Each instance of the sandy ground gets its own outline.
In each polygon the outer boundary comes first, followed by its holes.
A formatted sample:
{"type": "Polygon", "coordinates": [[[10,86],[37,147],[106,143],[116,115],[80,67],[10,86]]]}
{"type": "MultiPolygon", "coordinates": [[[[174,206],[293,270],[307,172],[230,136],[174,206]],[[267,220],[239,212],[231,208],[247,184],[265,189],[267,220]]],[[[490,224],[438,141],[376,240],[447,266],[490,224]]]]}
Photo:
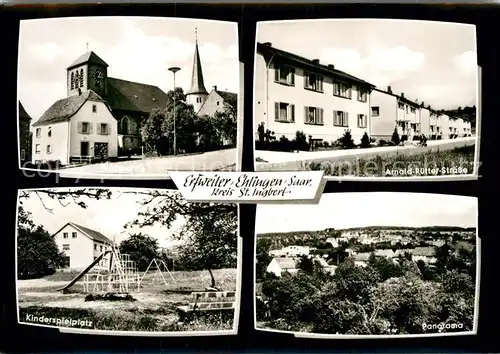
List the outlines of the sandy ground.
{"type": "MultiPolygon", "coordinates": [[[[300,161],[305,161],[326,159],[330,158],[335,159],[340,159],[355,156],[371,155],[393,153],[400,153],[413,150],[417,147],[409,144],[408,146],[388,147],[375,147],[367,149],[334,150],[328,151],[315,151],[283,152],[256,150],[254,154],[255,159],[263,160],[266,162],[255,162],[256,170],[261,171],[265,171],[269,169],[269,164],[285,164],[300,161]]],[[[476,142],[476,137],[468,137],[466,138],[460,138],[449,140],[442,140],[428,141],[428,148],[431,149],[433,147],[452,148],[461,146],[472,145],[476,142]]]]}
{"type": "Polygon", "coordinates": [[[67,282],[69,281],[51,281],[46,279],[41,278],[41,279],[18,280],[17,281],[17,288],[19,289],[30,288],[41,288],[48,287],[61,286],[61,287],[69,283],[67,282]]]}
{"type": "Polygon", "coordinates": [[[157,157],[138,160],[133,160],[111,163],[101,163],[64,169],[60,173],[60,177],[71,177],[102,176],[109,178],[116,176],[120,178],[129,176],[132,177],[164,177],[168,175],[168,171],[202,171],[235,170],[237,159],[237,149],[234,148],[204,153],[181,156],[157,157]]]}

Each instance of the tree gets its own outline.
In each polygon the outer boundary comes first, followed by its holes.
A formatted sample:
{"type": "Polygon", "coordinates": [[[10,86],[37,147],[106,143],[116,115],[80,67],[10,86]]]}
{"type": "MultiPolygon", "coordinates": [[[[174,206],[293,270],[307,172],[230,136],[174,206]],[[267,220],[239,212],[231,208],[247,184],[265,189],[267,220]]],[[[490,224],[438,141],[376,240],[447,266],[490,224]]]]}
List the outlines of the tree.
{"type": "Polygon", "coordinates": [[[211,277],[211,287],[216,288],[216,282],[212,270],[225,267],[235,267],[237,260],[237,206],[233,204],[205,203],[192,203],[185,200],[180,193],[160,190],[151,190],[140,193],[145,197],[140,203],[146,209],[139,213],[137,219],[127,224],[126,227],[136,226],[143,227],[159,224],[169,227],[177,220],[184,220],[184,226],[176,238],[185,242],[179,248],[179,256],[182,262],[193,268],[207,270],[211,277]]]}
{"type": "Polygon", "coordinates": [[[236,110],[235,106],[230,104],[224,103],[224,107],[222,111],[216,111],[212,120],[213,124],[218,132],[222,140],[230,141],[232,145],[236,143],[237,135],[237,127],[236,110]]]}
{"type": "Polygon", "coordinates": [[[313,260],[310,258],[306,256],[302,256],[299,260],[297,266],[297,268],[303,272],[308,274],[312,274],[313,273],[315,269],[315,265],[313,260]]]}
{"type": "Polygon", "coordinates": [[[340,145],[345,149],[351,149],[355,146],[354,141],[352,137],[351,131],[348,129],[346,129],[343,135],[340,139],[340,145]]]}
{"type": "Polygon", "coordinates": [[[395,145],[399,145],[401,141],[398,132],[397,127],[395,127],[391,138],[391,142],[395,145]]]}
{"type": "Polygon", "coordinates": [[[360,146],[362,148],[369,148],[370,146],[370,139],[366,131],[362,136],[360,146]]]}
{"type": "Polygon", "coordinates": [[[123,240],[120,244],[119,248],[121,253],[130,255],[130,260],[135,261],[139,271],[145,271],[149,265],[152,260],[156,258],[160,259],[161,255],[158,250],[158,244],[157,240],[147,235],[143,235],[141,232],[137,234],[133,234],[127,239],[123,240]]]}
{"type": "Polygon", "coordinates": [[[17,272],[19,278],[40,277],[51,273],[64,264],[64,254],[59,251],[56,243],[52,235],[40,225],[36,226],[31,219],[31,215],[19,206],[18,211],[19,217],[17,231],[17,272]]]}
{"type": "Polygon", "coordinates": [[[105,199],[110,199],[112,194],[111,190],[103,188],[76,188],[74,189],[43,189],[24,191],[19,191],[19,201],[22,206],[23,201],[32,196],[36,196],[42,205],[47,211],[52,212],[51,208],[47,206],[46,202],[49,201],[46,198],[50,200],[57,201],[59,205],[65,207],[71,203],[74,203],[84,209],[88,208],[85,199],[94,199],[98,200],[105,199]]]}
{"type": "Polygon", "coordinates": [[[374,253],[371,253],[368,261],[368,265],[374,269],[378,274],[380,281],[384,281],[390,278],[397,277],[401,276],[401,270],[398,264],[396,264],[391,260],[390,260],[385,257],[376,257],[374,253]]]}
{"type": "MultiPolygon", "coordinates": [[[[164,148],[159,148],[159,142],[166,137],[169,145],[173,145],[174,123],[174,91],[170,90],[167,94],[167,103],[165,109],[161,109],[152,110],[148,118],[143,123],[141,130],[142,140],[152,146],[156,146],[159,154],[165,154],[164,148]]],[[[196,139],[196,116],[193,106],[188,104],[182,88],[177,87],[175,90],[175,131],[177,148],[180,150],[194,150],[196,139]]]]}
{"type": "Polygon", "coordinates": [[[267,265],[271,262],[272,258],[269,254],[269,250],[271,249],[271,239],[267,238],[258,237],[256,245],[256,279],[261,279],[265,276],[267,265]]]}

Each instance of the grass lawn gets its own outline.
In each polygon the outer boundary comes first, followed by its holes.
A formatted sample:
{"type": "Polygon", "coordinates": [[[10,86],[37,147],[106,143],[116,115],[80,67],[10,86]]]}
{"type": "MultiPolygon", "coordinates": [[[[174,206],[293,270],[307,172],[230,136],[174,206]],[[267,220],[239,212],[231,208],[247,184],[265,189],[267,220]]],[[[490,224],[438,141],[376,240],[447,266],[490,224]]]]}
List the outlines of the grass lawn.
{"type": "MultiPolygon", "coordinates": [[[[61,282],[68,282],[77,274],[59,272],[41,279],[25,281],[26,286],[22,285],[24,281],[19,281],[18,292],[18,301],[21,323],[37,323],[33,316],[42,316],[53,319],[67,319],[71,321],[82,320],[71,325],[56,323],[47,324],[52,326],[121,331],[204,331],[233,330],[234,311],[227,311],[219,313],[203,314],[194,318],[188,322],[180,323],[176,307],[192,302],[191,291],[204,291],[206,287],[210,285],[210,276],[208,271],[177,271],[171,273],[174,279],[164,272],[166,284],[159,277],[155,277],[155,272],[149,272],[145,277],[139,291],[130,291],[133,301],[128,300],[108,301],[103,300],[93,301],[85,301],[88,294],[83,292],[83,285],[80,281],[64,293],[57,291],[62,286],[61,282]]],[[[236,291],[237,269],[220,269],[213,272],[218,286],[226,291],[236,291]]]]}
{"type": "Polygon", "coordinates": [[[354,158],[337,161],[307,162],[303,164],[302,170],[311,171],[323,170],[326,176],[345,176],[368,177],[382,177],[386,176],[399,177],[432,176],[473,174],[475,146],[473,145],[442,151],[436,151],[416,154],[409,150],[408,152],[385,156],[379,155],[367,158],[354,158]],[[411,174],[398,172],[402,170],[412,170],[411,174]]]}

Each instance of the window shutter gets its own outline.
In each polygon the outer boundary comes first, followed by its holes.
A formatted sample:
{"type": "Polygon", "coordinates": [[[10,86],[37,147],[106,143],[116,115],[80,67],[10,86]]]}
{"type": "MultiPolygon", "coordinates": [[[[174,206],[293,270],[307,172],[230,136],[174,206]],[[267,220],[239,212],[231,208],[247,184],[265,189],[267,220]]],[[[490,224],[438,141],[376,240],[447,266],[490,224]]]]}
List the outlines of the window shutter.
{"type": "Polygon", "coordinates": [[[336,110],[333,110],[333,123],[334,125],[338,125],[337,117],[337,113],[336,110]]]}
{"type": "Polygon", "coordinates": [[[88,125],[89,129],[89,133],[88,131],[89,134],[93,134],[93,125],[89,123],[88,125]]]}
{"type": "Polygon", "coordinates": [[[290,106],[291,114],[290,119],[293,124],[295,121],[295,111],[294,106],[292,103],[290,106]]]}
{"type": "Polygon", "coordinates": [[[99,134],[103,133],[103,134],[106,132],[101,132],[101,123],[96,123],[96,133],[99,134]]]}
{"type": "Polygon", "coordinates": [[[310,86],[309,81],[310,80],[309,73],[305,72],[304,73],[304,88],[308,88],[310,86]]]}
{"type": "Polygon", "coordinates": [[[324,124],[323,118],[324,114],[324,110],[325,109],[321,108],[319,110],[320,115],[320,119],[319,123],[322,124],[324,124]]]}
{"type": "Polygon", "coordinates": [[[83,122],[78,122],[78,133],[81,134],[83,133],[83,122]]]}
{"type": "Polygon", "coordinates": [[[293,68],[290,69],[290,75],[289,73],[290,80],[289,78],[290,82],[288,82],[292,85],[296,84],[295,83],[294,79],[295,75],[295,69],[293,68]]]}
{"type": "Polygon", "coordinates": [[[304,123],[309,123],[308,108],[308,106],[304,106],[304,123]]]}
{"type": "Polygon", "coordinates": [[[348,112],[344,112],[345,116],[345,125],[348,126],[349,126],[349,116],[348,112]]]}
{"type": "Polygon", "coordinates": [[[320,91],[323,91],[323,84],[324,78],[322,77],[320,77],[319,83],[320,87],[320,91]]]}
{"type": "Polygon", "coordinates": [[[111,135],[111,125],[107,124],[107,135],[111,135]]]}
{"type": "Polygon", "coordinates": [[[275,102],[275,120],[280,120],[279,112],[280,104],[279,102],[275,102]]]}
{"type": "Polygon", "coordinates": [[[352,87],[350,86],[348,90],[348,98],[351,99],[352,97],[352,87]]]}
{"type": "Polygon", "coordinates": [[[280,75],[279,68],[275,63],[274,68],[274,72],[275,74],[274,78],[275,82],[279,82],[280,75]]]}

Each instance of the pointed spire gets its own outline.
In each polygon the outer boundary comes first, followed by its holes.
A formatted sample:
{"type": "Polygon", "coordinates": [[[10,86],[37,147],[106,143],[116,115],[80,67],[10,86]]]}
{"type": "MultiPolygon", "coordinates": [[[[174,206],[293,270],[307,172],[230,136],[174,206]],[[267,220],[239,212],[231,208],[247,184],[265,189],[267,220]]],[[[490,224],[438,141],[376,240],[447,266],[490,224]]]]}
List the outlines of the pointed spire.
{"type": "Polygon", "coordinates": [[[191,83],[190,89],[185,94],[208,94],[208,93],[204,85],[204,82],[202,69],[199,51],[198,47],[197,28],[195,28],[195,50],[194,54],[193,63],[191,83]]]}

